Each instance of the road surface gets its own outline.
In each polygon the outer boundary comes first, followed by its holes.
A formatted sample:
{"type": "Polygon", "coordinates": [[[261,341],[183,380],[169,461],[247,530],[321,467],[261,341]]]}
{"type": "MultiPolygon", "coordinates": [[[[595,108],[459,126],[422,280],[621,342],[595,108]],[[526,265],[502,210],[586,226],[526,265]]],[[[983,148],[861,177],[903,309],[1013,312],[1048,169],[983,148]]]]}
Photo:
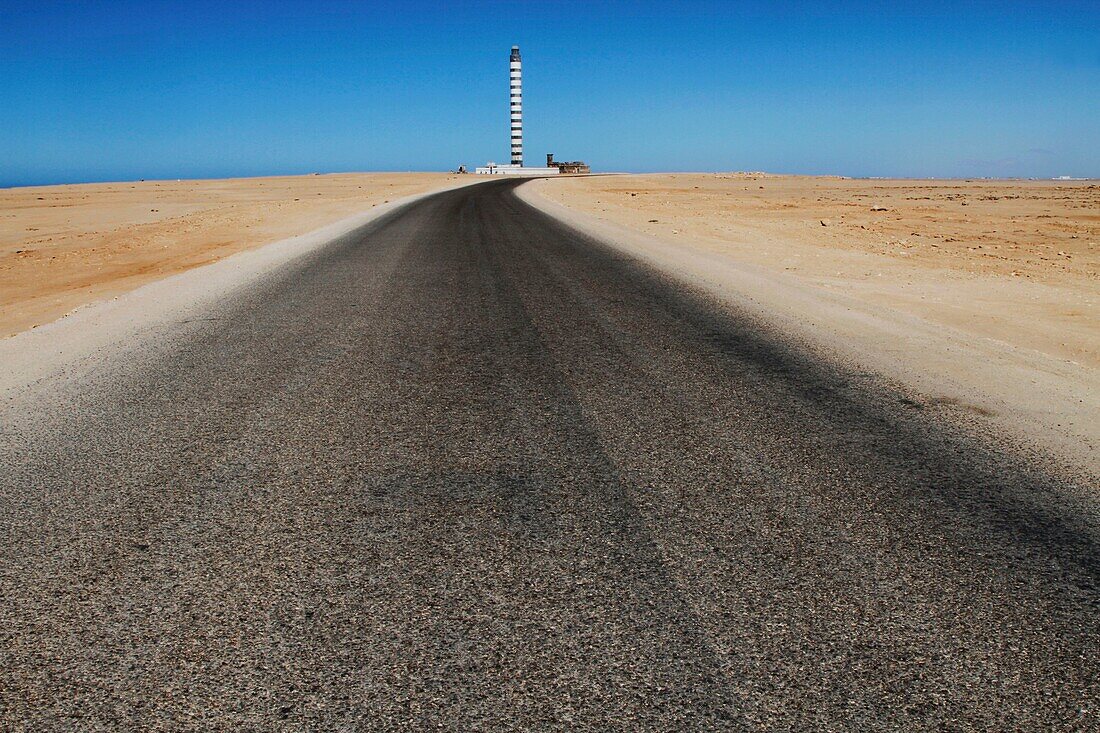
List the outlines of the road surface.
{"type": "Polygon", "coordinates": [[[1056,475],[1043,460],[951,428],[944,414],[963,409],[910,397],[873,375],[823,360],[750,318],[572,231],[516,199],[513,181],[493,181],[424,198],[314,252],[221,302],[205,319],[180,324],[178,334],[96,374],[54,378],[7,397],[0,413],[0,728],[34,730],[917,730],[1100,729],[1100,521],[1094,484],[1056,475]]]}

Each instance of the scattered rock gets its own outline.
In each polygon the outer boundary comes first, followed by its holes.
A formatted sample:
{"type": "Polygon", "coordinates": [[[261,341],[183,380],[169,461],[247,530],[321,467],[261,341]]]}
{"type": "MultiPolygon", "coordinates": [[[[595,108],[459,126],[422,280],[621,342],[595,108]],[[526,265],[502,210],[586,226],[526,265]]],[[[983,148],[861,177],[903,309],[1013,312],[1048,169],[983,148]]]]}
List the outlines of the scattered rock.
{"type": "Polygon", "coordinates": [[[826,227],[831,225],[833,220],[826,218],[825,219],[821,219],[820,222],[821,226],[826,227]]]}

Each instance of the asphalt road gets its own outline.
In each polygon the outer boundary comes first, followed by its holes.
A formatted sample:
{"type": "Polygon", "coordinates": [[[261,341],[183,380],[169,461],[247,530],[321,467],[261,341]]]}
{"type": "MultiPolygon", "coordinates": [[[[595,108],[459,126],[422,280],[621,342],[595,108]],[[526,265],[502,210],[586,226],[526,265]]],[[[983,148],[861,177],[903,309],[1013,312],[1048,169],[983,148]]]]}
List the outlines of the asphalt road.
{"type": "Polygon", "coordinates": [[[1100,730],[1100,514],[1095,486],[1054,475],[1043,460],[951,426],[960,408],[909,398],[878,378],[819,358],[748,317],[569,230],[515,198],[513,181],[494,181],[425,198],[315,252],[225,301],[204,320],[181,323],[176,337],[95,375],[40,384],[0,405],[0,730],[963,730],[1100,730]]]}

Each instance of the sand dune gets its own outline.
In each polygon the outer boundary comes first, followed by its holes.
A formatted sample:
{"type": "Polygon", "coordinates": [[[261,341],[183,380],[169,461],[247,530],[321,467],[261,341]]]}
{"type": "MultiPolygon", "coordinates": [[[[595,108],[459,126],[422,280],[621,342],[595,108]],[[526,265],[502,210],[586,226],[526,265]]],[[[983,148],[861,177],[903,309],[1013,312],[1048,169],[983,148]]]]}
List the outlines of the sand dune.
{"type": "Polygon", "coordinates": [[[53,320],[82,305],[130,291],[144,283],[217,260],[249,248],[304,233],[386,201],[462,182],[459,176],[433,173],[380,173],[188,181],[155,181],[0,189],[0,337],[53,320]]]}

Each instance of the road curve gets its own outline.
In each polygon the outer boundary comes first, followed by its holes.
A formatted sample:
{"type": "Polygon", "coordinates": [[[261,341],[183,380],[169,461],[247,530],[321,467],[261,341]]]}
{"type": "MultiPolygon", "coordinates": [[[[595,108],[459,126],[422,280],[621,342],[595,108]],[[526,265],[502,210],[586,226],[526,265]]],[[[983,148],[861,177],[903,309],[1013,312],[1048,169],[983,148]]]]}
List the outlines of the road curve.
{"type": "Polygon", "coordinates": [[[1100,729],[1100,511],[1090,482],[1057,477],[1037,461],[949,428],[941,406],[903,395],[881,379],[822,359],[769,333],[767,327],[571,230],[516,199],[513,181],[493,181],[421,199],[298,260],[222,302],[202,321],[182,324],[176,337],[96,374],[54,378],[7,398],[0,413],[0,730],[957,730],[1100,729]]]}

